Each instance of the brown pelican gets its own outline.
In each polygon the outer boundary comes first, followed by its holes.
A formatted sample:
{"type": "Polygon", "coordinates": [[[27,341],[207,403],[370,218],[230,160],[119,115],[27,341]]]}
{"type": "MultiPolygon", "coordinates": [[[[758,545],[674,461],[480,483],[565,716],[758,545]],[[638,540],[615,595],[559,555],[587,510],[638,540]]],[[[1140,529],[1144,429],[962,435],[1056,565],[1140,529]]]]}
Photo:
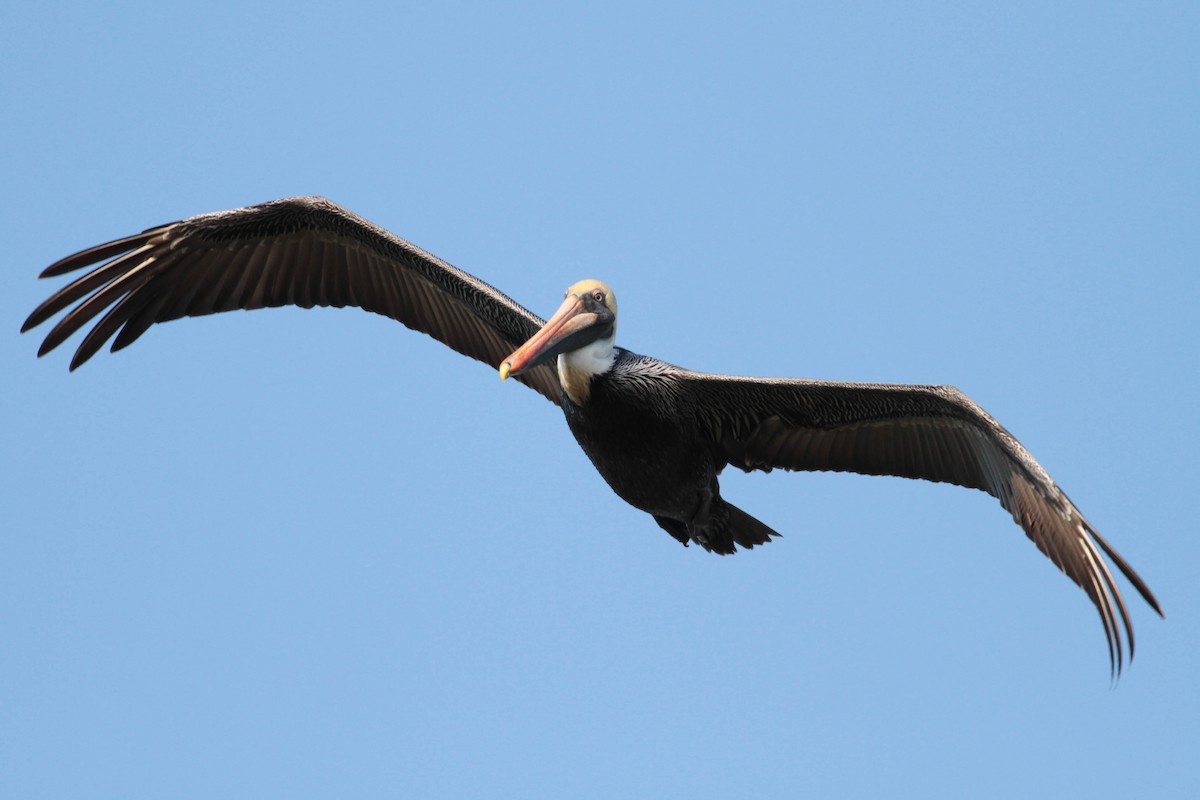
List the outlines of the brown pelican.
{"type": "Polygon", "coordinates": [[[560,308],[546,323],[492,287],[323,198],[306,197],[191,217],[82,251],[49,266],[40,277],[58,276],[105,261],[51,296],[28,317],[23,332],[77,303],[45,337],[40,357],[106,310],[80,343],[69,368],[76,369],[114,336],[113,352],[131,344],[154,323],[232,310],[285,306],[354,306],[391,317],[511,376],[562,407],[570,429],[601,475],[621,498],[650,514],[675,540],[724,554],[766,543],[778,533],[722,498],[717,477],[727,464],[743,470],[833,470],[947,482],[984,491],[996,497],[1039,549],[1087,594],[1098,609],[1107,638],[1114,677],[1124,664],[1123,637],[1132,658],[1135,640],[1127,608],[1102,551],[1161,616],[1161,608],[1146,584],[1097,532],[1039,464],[1013,436],[963,393],[951,387],[735,377],[694,372],[615,346],[617,303],[612,291],[600,281],[584,280],[570,287],[560,308]]]}

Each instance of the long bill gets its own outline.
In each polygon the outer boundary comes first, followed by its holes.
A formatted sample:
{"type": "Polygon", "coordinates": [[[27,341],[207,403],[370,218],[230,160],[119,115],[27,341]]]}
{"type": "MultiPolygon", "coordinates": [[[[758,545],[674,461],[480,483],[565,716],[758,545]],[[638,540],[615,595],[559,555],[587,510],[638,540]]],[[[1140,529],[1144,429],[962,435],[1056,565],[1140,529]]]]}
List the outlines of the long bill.
{"type": "Polygon", "coordinates": [[[557,311],[543,327],[501,363],[499,370],[502,380],[539,365],[561,353],[580,348],[600,338],[604,331],[598,323],[602,321],[599,314],[586,310],[585,301],[575,294],[568,294],[557,311]]]}

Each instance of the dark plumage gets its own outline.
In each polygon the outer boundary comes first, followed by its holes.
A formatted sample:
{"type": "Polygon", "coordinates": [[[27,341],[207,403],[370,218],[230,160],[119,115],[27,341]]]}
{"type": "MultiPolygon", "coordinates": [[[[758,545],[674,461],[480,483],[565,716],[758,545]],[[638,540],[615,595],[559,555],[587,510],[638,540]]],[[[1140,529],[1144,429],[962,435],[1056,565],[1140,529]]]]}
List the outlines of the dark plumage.
{"type": "Polygon", "coordinates": [[[997,498],[1036,545],[1089,596],[1101,615],[1115,675],[1124,666],[1124,638],[1132,657],[1134,641],[1128,610],[1102,554],[1106,554],[1155,610],[1163,614],[1150,589],[1098,533],[1021,444],[965,395],[952,387],[895,385],[736,377],[693,372],[615,347],[616,301],[609,287],[594,280],[571,286],[559,311],[546,323],[492,287],[322,198],[296,198],[186,219],[74,254],[44,270],[42,277],[57,276],[108,260],[50,297],[29,316],[24,331],[75,305],[49,332],[38,354],[45,354],[103,313],[76,350],[71,369],[85,362],[114,336],[113,351],[129,345],[156,322],[233,310],[288,305],[355,306],[389,316],[525,383],[563,407],[570,429],[605,480],[625,501],[647,512],[674,538],[723,554],[765,543],[778,533],[721,498],[717,477],[726,464],[745,470],[832,470],[942,481],[985,491],[997,498]]]}
{"type": "MultiPolygon", "coordinates": [[[[71,361],[72,370],[89,360],[116,333],[113,352],[128,346],[156,322],[233,310],[293,305],[305,308],[355,306],[392,318],[436,338],[460,353],[493,365],[542,326],[543,321],[489,285],[323,198],[303,197],[192,217],[76,253],[46,268],[39,277],[55,277],[119,256],[68,285],[43,302],[24,323],[23,333],[82,299],[48,334],[39,351],[41,357],[112,306],[83,340],[71,361]]],[[[556,403],[560,389],[551,367],[544,367],[521,377],[523,381],[556,403]]]]}

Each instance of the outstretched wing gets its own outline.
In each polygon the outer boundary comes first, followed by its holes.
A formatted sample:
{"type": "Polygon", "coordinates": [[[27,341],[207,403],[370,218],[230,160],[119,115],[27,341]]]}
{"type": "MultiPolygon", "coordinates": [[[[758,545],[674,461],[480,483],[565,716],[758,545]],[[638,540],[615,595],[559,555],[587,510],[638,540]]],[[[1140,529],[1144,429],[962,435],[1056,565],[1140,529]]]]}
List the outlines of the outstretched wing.
{"type": "MultiPolygon", "coordinates": [[[[285,306],[353,306],[384,315],[436,338],[456,351],[494,367],[545,323],[498,290],[321,197],[300,197],[188,218],[79,252],[48,267],[40,277],[53,277],[104,262],[48,298],[25,321],[23,332],[77,303],[49,332],[38,353],[44,355],[103,313],[82,341],[70,364],[72,370],[85,362],[115,335],[113,352],[131,344],[154,323],[233,310],[285,306]]],[[[557,404],[560,392],[556,371],[543,365],[516,377],[557,404]]]]}
{"type": "Polygon", "coordinates": [[[1122,626],[1128,639],[1130,658],[1134,648],[1133,630],[1122,595],[1100,551],[1106,554],[1160,616],[1161,608],[1146,584],[1098,533],[1027,450],[976,403],[953,387],[874,384],[741,378],[685,372],[680,387],[694,397],[700,425],[729,464],[745,470],[827,470],[902,477],[949,483],[983,490],[999,500],[1038,548],[1086,592],[1099,611],[1107,636],[1114,675],[1119,674],[1123,664],[1122,626]]]}

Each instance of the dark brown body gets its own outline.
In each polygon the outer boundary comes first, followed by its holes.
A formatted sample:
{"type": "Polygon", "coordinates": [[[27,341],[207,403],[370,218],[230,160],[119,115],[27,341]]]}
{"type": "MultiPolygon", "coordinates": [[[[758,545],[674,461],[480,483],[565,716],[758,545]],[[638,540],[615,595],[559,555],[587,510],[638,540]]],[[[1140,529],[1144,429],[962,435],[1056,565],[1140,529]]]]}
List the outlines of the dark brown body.
{"type": "Polygon", "coordinates": [[[701,434],[696,408],[678,381],[685,371],[659,360],[618,349],[613,369],[592,379],[590,396],[584,405],[576,405],[564,390],[561,400],[567,422],[578,443],[613,491],[628,503],[652,515],[661,527],[685,545],[694,540],[713,553],[732,554],[736,544],[749,548],[779,534],[721,499],[717,477],[727,462],[716,443],[701,434]]]}

